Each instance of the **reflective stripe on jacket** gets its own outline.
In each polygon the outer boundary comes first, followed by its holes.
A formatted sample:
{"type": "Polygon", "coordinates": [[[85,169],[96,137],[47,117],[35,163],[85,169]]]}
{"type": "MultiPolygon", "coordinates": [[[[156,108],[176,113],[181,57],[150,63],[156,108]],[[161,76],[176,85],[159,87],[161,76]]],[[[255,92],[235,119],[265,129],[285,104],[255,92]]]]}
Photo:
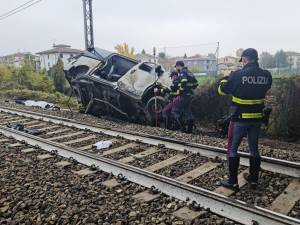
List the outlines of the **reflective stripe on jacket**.
{"type": "Polygon", "coordinates": [[[198,84],[198,83],[193,73],[188,70],[187,68],[183,68],[181,72],[179,74],[179,88],[178,93],[181,95],[191,95],[193,94],[193,90],[197,88],[198,84]]]}

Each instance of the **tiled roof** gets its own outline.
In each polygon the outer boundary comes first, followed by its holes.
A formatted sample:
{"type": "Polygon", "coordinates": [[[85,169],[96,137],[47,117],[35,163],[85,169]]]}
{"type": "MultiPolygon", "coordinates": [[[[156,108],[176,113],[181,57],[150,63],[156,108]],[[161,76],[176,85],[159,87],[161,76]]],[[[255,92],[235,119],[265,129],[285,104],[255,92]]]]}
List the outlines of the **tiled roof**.
{"type": "Polygon", "coordinates": [[[292,51],[288,51],[284,53],[286,53],[286,55],[290,56],[294,55],[292,56],[300,56],[300,53],[292,51]]]}
{"type": "Polygon", "coordinates": [[[48,50],[36,53],[40,55],[47,54],[62,53],[68,53],[72,54],[73,53],[77,54],[82,52],[82,50],[69,48],[70,47],[58,47],[56,48],[55,48],[48,50]]]}

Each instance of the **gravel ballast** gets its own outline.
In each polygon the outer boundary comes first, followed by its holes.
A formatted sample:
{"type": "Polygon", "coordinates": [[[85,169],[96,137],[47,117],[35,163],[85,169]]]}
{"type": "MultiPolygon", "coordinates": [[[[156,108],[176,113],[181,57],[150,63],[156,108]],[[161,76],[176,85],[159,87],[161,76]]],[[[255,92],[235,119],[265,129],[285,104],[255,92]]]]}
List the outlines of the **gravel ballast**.
{"type": "Polygon", "coordinates": [[[21,153],[20,148],[8,148],[6,143],[0,146],[0,157],[1,161],[0,168],[0,224],[35,224],[39,225],[58,224],[86,224],[90,225],[97,224],[109,225],[154,224],[166,225],[179,224],[237,224],[237,223],[216,215],[207,210],[200,208],[202,213],[200,217],[191,223],[187,223],[175,217],[172,213],[181,207],[186,206],[185,202],[177,200],[161,194],[159,198],[151,202],[141,202],[133,198],[134,195],[147,189],[132,183],[125,180],[119,180],[120,185],[112,189],[104,187],[102,182],[109,179],[113,178],[113,176],[104,172],[99,171],[93,175],[83,176],[76,175],[73,171],[83,170],[86,166],[74,163],[70,166],[65,168],[58,167],[55,163],[66,160],[58,156],[54,156],[46,160],[38,160],[38,155],[47,153],[37,149],[35,152],[28,154],[21,153]]]}
{"type": "MultiPolygon", "coordinates": [[[[175,131],[165,130],[160,128],[156,128],[148,126],[116,120],[113,120],[109,118],[100,118],[89,115],[79,113],[75,111],[70,112],[69,110],[53,111],[38,109],[31,107],[16,104],[12,102],[10,103],[3,103],[4,106],[27,110],[73,119],[77,121],[82,121],[89,124],[94,125],[98,125],[104,127],[111,128],[115,128],[126,131],[142,132],[142,133],[161,136],[166,137],[174,138],[179,140],[198,143],[208,145],[224,148],[226,148],[227,144],[226,138],[219,138],[209,134],[212,129],[208,129],[200,126],[201,131],[195,131],[195,134],[186,134],[181,132],[175,131]],[[205,131],[209,130],[209,132],[205,131]]],[[[261,154],[265,156],[297,162],[300,162],[300,143],[289,143],[276,140],[262,139],[261,138],[259,147],[261,154]]],[[[247,142],[245,139],[240,146],[240,151],[248,152],[247,142]]]]}

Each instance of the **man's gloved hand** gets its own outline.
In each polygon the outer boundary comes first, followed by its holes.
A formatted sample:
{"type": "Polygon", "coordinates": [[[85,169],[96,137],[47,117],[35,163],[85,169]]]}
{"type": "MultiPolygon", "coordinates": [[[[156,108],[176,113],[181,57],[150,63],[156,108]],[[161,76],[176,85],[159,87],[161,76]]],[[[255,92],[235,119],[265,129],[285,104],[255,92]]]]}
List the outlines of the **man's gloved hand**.
{"type": "Polygon", "coordinates": [[[216,82],[216,83],[218,87],[221,83],[221,81],[226,80],[230,79],[229,78],[229,76],[225,76],[223,77],[216,81],[218,82],[216,82]]]}
{"type": "Polygon", "coordinates": [[[263,121],[266,127],[267,126],[268,126],[271,113],[272,113],[272,109],[270,108],[265,108],[263,111],[263,121]]]}

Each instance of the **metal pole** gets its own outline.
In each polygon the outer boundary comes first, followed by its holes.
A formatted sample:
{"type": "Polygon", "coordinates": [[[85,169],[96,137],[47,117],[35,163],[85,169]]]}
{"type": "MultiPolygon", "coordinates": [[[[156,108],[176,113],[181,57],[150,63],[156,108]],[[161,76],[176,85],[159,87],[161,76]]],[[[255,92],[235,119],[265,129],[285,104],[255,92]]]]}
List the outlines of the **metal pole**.
{"type": "Polygon", "coordinates": [[[94,40],[93,27],[93,23],[92,4],[92,0],[83,0],[83,8],[84,22],[84,26],[85,44],[86,50],[93,51],[94,49],[94,40]]]}
{"type": "MultiPolygon", "coordinates": [[[[155,118],[156,122],[155,126],[158,127],[158,122],[157,107],[158,109],[157,104],[157,94],[155,91],[155,118]]],[[[154,58],[155,70],[156,68],[156,48],[154,46],[153,50],[153,54],[154,58]]],[[[156,73],[155,72],[156,78],[156,82],[158,78],[156,73]]]]}
{"type": "Polygon", "coordinates": [[[216,77],[218,74],[218,67],[219,53],[219,49],[220,45],[218,41],[217,43],[217,47],[216,56],[216,77]]]}

